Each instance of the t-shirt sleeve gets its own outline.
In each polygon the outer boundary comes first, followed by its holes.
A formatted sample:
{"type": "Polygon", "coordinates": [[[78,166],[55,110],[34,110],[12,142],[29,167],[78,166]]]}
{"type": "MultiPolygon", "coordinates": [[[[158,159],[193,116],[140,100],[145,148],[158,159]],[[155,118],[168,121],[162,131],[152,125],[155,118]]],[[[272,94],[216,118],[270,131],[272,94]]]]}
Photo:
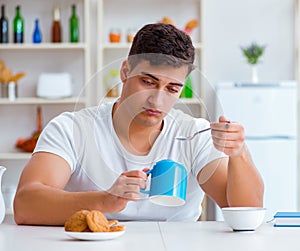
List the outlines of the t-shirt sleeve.
{"type": "Polygon", "coordinates": [[[74,131],[73,114],[71,113],[65,112],[50,121],[43,130],[38,140],[34,153],[39,152],[46,152],[55,154],[61,157],[66,160],[70,167],[72,172],[75,170],[77,156],[76,152],[76,148],[74,145],[74,131]]]}

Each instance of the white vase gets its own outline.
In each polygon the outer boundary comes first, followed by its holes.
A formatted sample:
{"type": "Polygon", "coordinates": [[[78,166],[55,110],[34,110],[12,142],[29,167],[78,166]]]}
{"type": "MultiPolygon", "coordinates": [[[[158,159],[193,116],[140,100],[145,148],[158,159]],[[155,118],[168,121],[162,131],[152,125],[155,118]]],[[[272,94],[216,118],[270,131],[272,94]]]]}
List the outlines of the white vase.
{"type": "Polygon", "coordinates": [[[257,65],[251,65],[251,80],[253,83],[257,83],[258,81],[258,80],[257,65]]]}
{"type": "Polygon", "coordinates": [[[6,209],[5,205],[3,195],[1,188],[2,178],[3,174],[6,170],[6,168],[2,166],[0,166],[0,224],[2,223],[5,216],[5,207],[6,209]]]}

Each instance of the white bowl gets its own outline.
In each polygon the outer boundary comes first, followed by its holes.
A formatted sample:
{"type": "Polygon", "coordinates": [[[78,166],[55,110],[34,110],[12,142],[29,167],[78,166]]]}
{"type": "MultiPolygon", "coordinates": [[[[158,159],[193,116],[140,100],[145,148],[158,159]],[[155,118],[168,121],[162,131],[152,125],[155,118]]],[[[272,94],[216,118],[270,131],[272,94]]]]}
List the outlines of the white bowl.
{"type": "Polygon", "coordinates": [[[265,215],[266,210],[265,208],[255,207],[224,207],[226,208],[222,208],[222,211],[225,222],[234,230],[237,231],[245,231],[254,230],[256,229],[263,223],[265,215]]]}

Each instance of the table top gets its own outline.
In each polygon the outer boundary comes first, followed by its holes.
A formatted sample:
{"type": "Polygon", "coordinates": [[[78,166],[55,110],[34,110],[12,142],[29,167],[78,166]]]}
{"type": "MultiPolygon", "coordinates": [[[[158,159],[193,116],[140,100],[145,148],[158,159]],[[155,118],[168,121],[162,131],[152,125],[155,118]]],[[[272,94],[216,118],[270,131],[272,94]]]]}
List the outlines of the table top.
{"type": "Polygon", "coordinates": [[[255,231],[234,232],[223,222],[210,221],[192,222],[123,222],[126,226],[126,230],[125,234],[115,239],[102,241],[82,241],[71,238],[65,234],[63,227],[35,226],[19,226],[14,223],[11,216],[5,218],[4,222],[0,225],[0,250],[29,251],[57,251],[64,250],[81,251],[85,250],[92,251],[96,250],[115,251],[133,251],[137,250],[141,251],[155,250],[153,251],[200,250],[220,250],[224,251],[229,250],[258,251],[269,250],[276,251],[289,250],[287,251],[299,250],[299,245],[298,241],[300,234],[300,228],[274,228],[272,223],[265,223],[255,231]]]}

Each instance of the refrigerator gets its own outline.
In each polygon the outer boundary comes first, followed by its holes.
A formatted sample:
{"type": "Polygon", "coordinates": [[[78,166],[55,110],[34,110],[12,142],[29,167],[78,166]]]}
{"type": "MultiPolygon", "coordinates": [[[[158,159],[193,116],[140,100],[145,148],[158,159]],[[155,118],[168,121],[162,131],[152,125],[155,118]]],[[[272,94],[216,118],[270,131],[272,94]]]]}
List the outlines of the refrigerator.
{"type": "MultiPolygon", "coordinates": [[[[267,208],[266,220],[271,220],[276,211],[298,211],[298,184],[297,135],[298,122],[297,109],[298,104],[297,91],[297,81],[280,81],[282,82],[262,83],[255,83],[227,82],[218,83],[216,87],[216,120],[221,115],[225,115],[231,121],[235,121],[241,123],[245,129],[246,143],[251,154],[253,160],[264,181],[265,188],[264,199],[264,207],[267,208]]],[[[216,214],[217,219],[222,218],[219,208],[216,214]]]]}

